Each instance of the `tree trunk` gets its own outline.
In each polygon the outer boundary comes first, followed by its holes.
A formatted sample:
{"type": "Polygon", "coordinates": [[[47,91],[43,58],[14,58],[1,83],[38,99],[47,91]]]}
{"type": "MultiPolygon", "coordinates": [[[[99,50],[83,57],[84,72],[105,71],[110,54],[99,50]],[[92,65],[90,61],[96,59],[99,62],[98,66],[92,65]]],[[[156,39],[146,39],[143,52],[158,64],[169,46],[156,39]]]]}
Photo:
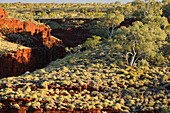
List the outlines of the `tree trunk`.
{"type": "Polygon", "coordinates": [[[129,64],[128,56],[129,54],[133,55],[132,52],[127,52],[126,55],[126,60],[128,66],[129,64]]]}
{"type": "Polygon", "coordinates": [[[133,66],[135,57],[137,55],[134,54],[131,59],[130,66],[133,66]]]}
{"type": "Polygon", "coordinates": [[[134,44],[133,42],[134,46],[133,48],[132,46],[133,54],[133,55],[131,59],[130,66],[133,66],[134,64],[135,59],[136,55],[135,48],[134,47],[135,47],[135,43],[134,44]]]}

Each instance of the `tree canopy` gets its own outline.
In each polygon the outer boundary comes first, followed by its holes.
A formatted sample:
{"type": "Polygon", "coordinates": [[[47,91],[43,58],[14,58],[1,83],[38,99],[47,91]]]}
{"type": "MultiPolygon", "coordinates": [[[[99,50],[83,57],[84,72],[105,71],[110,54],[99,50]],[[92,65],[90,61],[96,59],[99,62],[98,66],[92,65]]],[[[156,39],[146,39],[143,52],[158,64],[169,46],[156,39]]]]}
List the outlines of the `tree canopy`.
{"type": "Polygon", "coordinates": [[[143,24],[142,22],[138,21],[134,23],[133,24],[133,25],[129,27],[124,27],[120,28],[114,32],[113,37],[113,45],[115,49],[118,52],[124,56],[128,65],[133,66],[134,66],[136,62],[140,59],[144,59],[148,61],[149,62],[154,63],[156,63],[155,64],[159,62],[155,62],[151,60],[155,59],[156,61],[156,58],[157,54],[161,55],[160,50],[161,47],[162,49],[162,46],[167,36],[167,35],[164,30],[157,26],[153,26],[152,24],[143,24]]]}
{"type": "Polygon", "coordinates": [[[103,29],[107,34],[107,37],[110,38],[112,37],[115,27],[119,26],[122,21],[124,21],[124,15],[123,15],[117,11],[118,12],[106,14],[105,16],[100,18],[99,20],[98,27],[103,29]]]}

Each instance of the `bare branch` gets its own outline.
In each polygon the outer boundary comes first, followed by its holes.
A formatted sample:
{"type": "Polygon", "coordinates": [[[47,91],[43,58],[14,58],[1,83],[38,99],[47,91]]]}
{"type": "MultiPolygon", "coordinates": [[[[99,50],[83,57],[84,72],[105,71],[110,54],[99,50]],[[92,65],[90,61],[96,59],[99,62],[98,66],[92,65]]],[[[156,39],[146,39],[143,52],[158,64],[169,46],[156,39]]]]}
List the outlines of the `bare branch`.
{"type": "Polygon", "coordinates": [[[144,16],[146,16],[144,9],[143,9],[141,5],[141,10],[144,12],[144,16]]]}
{"type": "Polygon", "coordinates": [[[141,56],[140,54],[135,60],[134,63],[138,62],[137,61],[141,56]]]}
{"type": "Polygon", "coordinates": [[[132,47],[133,53],[133,55],[136,55],[136,52],[134,48],[136,46],[132,47]]]}
{"type": "Polygon", "coordinates": [[[133,53],[132,52],[128,52],[127,54],[126,52],[126,56],[127,66],[129,64],[128,57],[129,54],[133,55],[133,53]]]}
{"type": "Polygon", "coordinates": [[[125,57],[119,52],[120,53],[116,53],[116,55],[120,55],[123,59],[125,57]]]}
{"type": "Polygon", "coordinates": [[[158,10],[153,16],[157,15],[162,8],[161,6],[158,10]]]}

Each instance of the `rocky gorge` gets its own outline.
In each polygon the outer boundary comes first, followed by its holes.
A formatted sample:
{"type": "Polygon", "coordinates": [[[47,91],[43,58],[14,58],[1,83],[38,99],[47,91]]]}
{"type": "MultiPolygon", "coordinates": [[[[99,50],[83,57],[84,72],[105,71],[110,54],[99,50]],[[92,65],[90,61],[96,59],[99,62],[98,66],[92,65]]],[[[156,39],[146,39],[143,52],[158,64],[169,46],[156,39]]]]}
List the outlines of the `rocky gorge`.
{"type": "Polygon", "coordinates": [[[32,71],[36,69],[37,68],[41,68],[47,65],[53,60],[64,57],[66,54],[64,47],[63,45],[62,47],[62,41],[53,36],[51,36],[51,29],[44,26],[46,25],[43,24],[39,25],[35,23],[27,22],[23,22],[19,20],[15,19],[7,18],[7,11],[0,8],[0,26],[1,38],[12,43],[18,43],[18,47],[19,46],[23,45],[29,47],[26,49],[19,49],[14,51],[12,50],[4,52],[6,53],[1,54],[0,61],[0,78],[4,77],[21,75],[27,71],[32,71]],[[24,40],[23,38],[19,40],[20,39],[16,36],[24,37],[24,40]]]}

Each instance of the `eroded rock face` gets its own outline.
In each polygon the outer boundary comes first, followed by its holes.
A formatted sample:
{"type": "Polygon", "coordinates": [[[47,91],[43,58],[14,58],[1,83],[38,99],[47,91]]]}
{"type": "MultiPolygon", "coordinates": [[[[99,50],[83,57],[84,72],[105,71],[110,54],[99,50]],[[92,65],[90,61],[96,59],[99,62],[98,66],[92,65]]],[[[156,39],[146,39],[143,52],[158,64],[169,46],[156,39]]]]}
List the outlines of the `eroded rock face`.
{"type": "Polygon", "coordinates": [[[35,69],[36,59],[32,57],[32,50],[30,49],[21,49],[23,50],[13,51],[8,52],[8,54],[5,54],[0,57],[0,76],[1,74],[0,78],[6,77],[9,76],[14,76],[19,75],[28,70],[31,71],[33,71],[35,69]]]}
{"type": "Polygon", "coordinates": [[[0,78],[2,78],[12,76],[17,76],[22,74],[26,72],[27,71],[33,71],[38,68],[42,68],[48,65],[52,60],[56,60],[57,58],[61,58],[65,56],[66,55],[65,51],[66,50],[62,48],[64,47],[60,47],[54,46],[56,47],[51,47],[49,50],[48,47],[34,48],[27,49],[23,49],[16,51],[9,51],[8,53],[1,56],[0,57],[0,78]]]}
{"type": "MultiPolygon", "coordinates": [[[[40,25],[40,26],[30,22],[21,22],[20,20],[14,19],[4,18],[7,16],[5,12],[0,7],[0,17],[1,15],[0,22],[0,32],[2,32],[2,34],[21,34],[25,36],[30,40],[30,38],[32,38],[30,42],[25,40],[28,40],[24,39],[21,44],[25,46],[30,47],[30,49],[22,49],[15,51],[10,51],[5,54],[0,56],[0,78],[4,77],[15,76],[21,75],[27,71],[32,71],[36,69],[37,68],[43,68],[43,67],[48,65],[52,60],[56,60],[58,58],[63,58],[66,54],[66,52],[64,46],[59,46],[62,45],[62,41],[55,38],[56,37],[51,36],[51,30],[50,28],[46,28],[44,24],[40,25]]],[[[12,36],[3,38],[8,41],[13,42],[17,42],[17,38],[13,38],[12,36]]]]}
{"type": "Polygon", "coordinates": [[[7,11],[2,9],[0,6],[0,18],[6,18],[7,16],[7,11]]]}
{"type": "Polygon", "coordinates": [[[44,24],[43,24],[39,26],[33,23],[29,22],[21,22],[20,20],[14,19],[5,18],[1,18],[0,21],[0,30],[1,28],[0,32],[13,33],[19,33],[24,32],[29,35],[34,36],[38,36],[39,38],[39,36],[43,38],[44,37],[49,37],[51,36],[50,32],[51,34],[51,30],[50,28],[46,28],[44,24]]]}

